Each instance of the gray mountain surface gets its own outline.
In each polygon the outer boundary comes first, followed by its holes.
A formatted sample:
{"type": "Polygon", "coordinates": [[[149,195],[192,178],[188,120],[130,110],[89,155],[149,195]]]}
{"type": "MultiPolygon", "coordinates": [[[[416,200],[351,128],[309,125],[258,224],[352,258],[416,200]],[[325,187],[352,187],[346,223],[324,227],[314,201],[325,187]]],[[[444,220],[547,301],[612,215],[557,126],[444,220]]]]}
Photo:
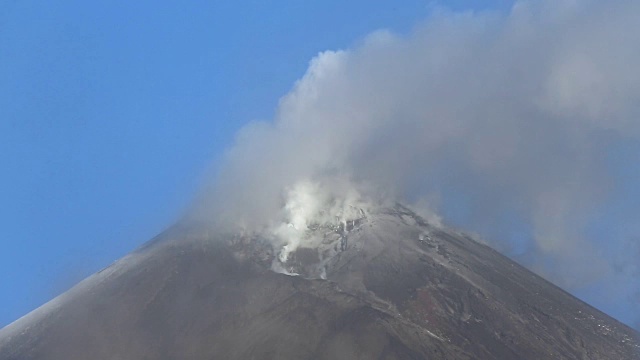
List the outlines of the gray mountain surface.
{"type": "Polygon", "coordinates": [[[495,251],[457,231],[434,227],[401,205],[391,208],[379,209],[348,223],[310,227],[309,232],[322,240],[317,248],[300,248],[281,264],[269,242],[257,235],[219,234],[196,225],[178,224],[133,253],[87,279],[40,308],[0,330],[0,360],[50,359],[54,360],[101,359],[640,359],[640,334],[581,301],[495,251]]]}

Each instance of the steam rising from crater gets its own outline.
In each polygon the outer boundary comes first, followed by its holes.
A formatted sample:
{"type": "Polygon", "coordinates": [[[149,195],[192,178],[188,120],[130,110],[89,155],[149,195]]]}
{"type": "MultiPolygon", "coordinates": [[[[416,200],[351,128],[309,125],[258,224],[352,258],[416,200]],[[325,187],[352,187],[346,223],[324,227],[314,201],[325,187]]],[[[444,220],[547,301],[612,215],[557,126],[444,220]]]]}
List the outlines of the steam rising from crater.
{"type": "Polygon", "coordinates": [[[332,189],[323,184],[306,181],[298,182],[293,188],[287,190],[282,217],[282,222],[274,224],[266,230],[267,234],[271,235],[276,245],[283,246],[278,258],[283,263],[287,261],[289,254],[301,246],[306,247],[314,247],[314,238],[306,236],[310,227],[328,224],[339,224],[344,223],[346,229],[346,222],[361,218],[364,214],[365,209],[369,206],[355,188],[349,188],[348,193],[334,194],[332,189]]]}
{"type": "Polygon", "coordinates": [[[640,319],[640,305],[631,300],[639,290],[636,236],[640,231],[640,207],[619,191],[637,191],[637,184],[627,185],[630,178],[639,174],[640,94],[640,2],[628,0],[609,2],[597,1],[549,0],[517,2],[509,12],[453,13],[439,9],[409,34],[403,36],[383,30],[372,33],[352,49],[322,52],[310,62],[309,70],[282,99],[272,122],[251,122],[240,132],[200,213],[222,225],[254,230],[269,229],[284,249],[283,257],[301,244],[300,235],[310,223],[348,212],[350,206],[364,207],[395,199],[421,207],[428,214],[441,213],[448,222],[483,235],[497,247],[567,288],[588,290],[595,285],[611,300],[592,295],[591,301],[614,312],[621,301],[640,319]],[[605,240],[596,234],[598,228],[615,228],[605,240]],[[621,207],[627,216],[608,216],[621,207]],[[633,175],[619,169],[635,168],[633,175]]]}

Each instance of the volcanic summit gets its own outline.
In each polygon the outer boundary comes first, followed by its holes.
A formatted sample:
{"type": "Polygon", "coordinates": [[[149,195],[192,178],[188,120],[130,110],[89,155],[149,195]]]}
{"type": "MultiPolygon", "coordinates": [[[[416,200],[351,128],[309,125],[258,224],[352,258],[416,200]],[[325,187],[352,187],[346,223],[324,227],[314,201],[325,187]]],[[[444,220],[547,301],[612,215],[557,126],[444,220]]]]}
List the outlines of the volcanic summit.
{"type": "MultiPolygon", "coordinates": [[[[374,209],[351,208],[350,216],[311,224],[300,230],[304,241],[275,248],[273,240],[258,232],[227,233],[186,222],[173,226],[141,248],[85,280],[67,292],[0,331],[0,358],[4,360],[56,359],[472,359],[632,359],[640,350],[639,333],[583,302],[464,233],[431,224],[406,207],[398,204],[374,209]]],[[[292,222],[284,227],[295,228],[292,222]]]]}

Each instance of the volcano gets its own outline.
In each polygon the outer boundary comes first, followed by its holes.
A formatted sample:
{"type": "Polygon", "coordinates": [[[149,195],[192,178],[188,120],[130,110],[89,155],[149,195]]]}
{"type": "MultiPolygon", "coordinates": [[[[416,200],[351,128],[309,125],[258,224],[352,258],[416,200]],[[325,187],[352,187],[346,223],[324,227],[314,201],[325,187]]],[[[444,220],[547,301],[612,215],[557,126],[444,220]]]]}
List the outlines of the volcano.
{"type": "Polygon", "coordinates": [[[175,225],[136,251],[90,277],[38,309],[0,330],[0,360],[58,359],[474,359],[634,359],[640,352],[639,334],[462,232],[431,224],[404,206],[397,205],[359,213],[349,220],[315,224],[305,229],[308,245],[282,252],[259,233],[221,233],[204,226],[187,222],[175,225]]]}

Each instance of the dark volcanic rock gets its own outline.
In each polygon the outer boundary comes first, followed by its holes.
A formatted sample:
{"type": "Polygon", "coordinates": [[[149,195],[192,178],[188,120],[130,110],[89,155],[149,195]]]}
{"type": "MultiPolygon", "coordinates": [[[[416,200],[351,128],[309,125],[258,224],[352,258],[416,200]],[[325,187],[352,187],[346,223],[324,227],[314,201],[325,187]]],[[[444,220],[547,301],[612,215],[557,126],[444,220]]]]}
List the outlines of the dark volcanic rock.
{"type": "Polygon", "coordinates": [[[331,230],[318,228],[330,241],[325,249],[299,249],[285,265],[303,276],[291,276],[270,271],[275,255],[269,245],[256,237],[211,235],[191,227],[177,226],[144,247],[84,281],[66,293],[0,331],[0,360],[56,359],[488,359],[635,359],[640,350],[638,333],[584,303],[494,251],[458,232],[433,228],[401,206],[372,213],[355,223],[331,230]],[[328,251],[334,251],[331,257],[322,257],[328,251]]]}

